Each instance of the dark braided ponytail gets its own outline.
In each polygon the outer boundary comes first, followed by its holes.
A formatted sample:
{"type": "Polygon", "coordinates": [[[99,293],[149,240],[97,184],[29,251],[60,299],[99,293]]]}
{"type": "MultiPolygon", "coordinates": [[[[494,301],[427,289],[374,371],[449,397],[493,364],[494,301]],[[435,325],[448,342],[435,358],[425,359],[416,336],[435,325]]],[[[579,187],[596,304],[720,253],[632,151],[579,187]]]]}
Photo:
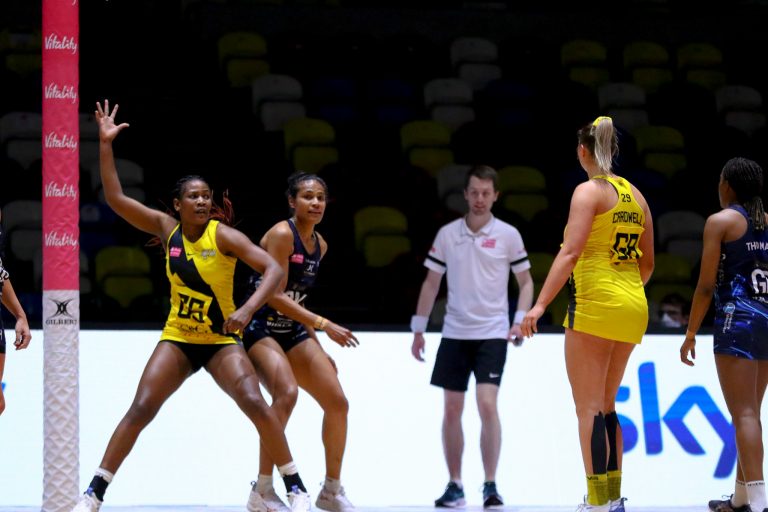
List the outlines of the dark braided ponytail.
{"type": "Polygon", "coordinates": [[[735,192],[738,200],[746,210],[755,230],[762,231],[766,229],[765,212],[761,196],[763,185],[763,171],[759,164],[749,159],[739,157],[728,160],[724,166],[722,172],[723,178],[735,192]]]}

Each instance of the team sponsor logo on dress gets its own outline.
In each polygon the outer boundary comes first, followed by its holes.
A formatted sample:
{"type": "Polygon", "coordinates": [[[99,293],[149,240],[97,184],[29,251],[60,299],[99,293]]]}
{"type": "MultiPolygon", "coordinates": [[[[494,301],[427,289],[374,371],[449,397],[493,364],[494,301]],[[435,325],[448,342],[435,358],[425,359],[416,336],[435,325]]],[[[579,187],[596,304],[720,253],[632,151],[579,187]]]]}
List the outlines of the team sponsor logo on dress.
{"type": "Polygon", "coordinates": [[[492,249],[495,248],[496,244],[496,239],[490,238],[486,238],[488,239],[484,239],[481,243],[481,247],[484,248],[488,248],[492,249]]]}
{"type": "Polygon", "coordinates": [[[45,325],[76,325],[78,322],[77,318],[68,311],[69,306],[74,299],[69,299],[61,301],[50,298],[48,299],[55,304],[56,308],[55,312],[45,319],[45,325]]]}
{"type": "Polygon", "coordinates": [[[55,82],[51,82],[44,87],[44,95],[45,99],[58,100],[68,100],[73,104],[77,102],[78,98],[78,93],[76,87],[70,84],[61,85],[55,82]]]}
{"type": "Polygon", "coordinates": [[[78,42],[74,36],[60,36],[54,32],[45,37],[44,42],[44,50],[63,51],[68,51],[76,55],[78,48],[78,42]]]}
{"type": "Polygon", "coordinates": [[[78,245],[78,240],[70,233],[59,234],[59,231],[52,231],[45,234],[44,241],[45,246],[50,247],[65,247],[76,248],[78,245]]]}
{"type": "Polygon", "coordinates": [[[77,150],[78,146],[78,142],[72,134],[61,134],[54,132],[50,132],[45,137],[44,142],[45,148],[52,149],[68,149],[73,152],[77,150]]]}
{"type": "Polygon", "coordinates": [[[181,248],[179,247],[170,247],[169,250],[169,256],[172,257],[179,257],[181,254],[181,248]]]}
{"type": "Polygon", "coordinates": [[[730,330],[732,322],[733,314],[736,309],[735,303],[729,302],[724,305],[723,310],[725,314],[722,332],[727,332],[730,330]]]}
{"type": "Polygon", "coordinates": [[[201,252],[201,256],[204,260],[208,258],[211,258],[216,256],[216,251],[213,249],[206,249],[201,252]]]}
{"type": "Polygon", "coordinates": [[[304,255],[300,253],[295,253],[291,255],[290,260],[291,263],[295,263],[300,264],[304,262],[304,255]]]}
{"type": "Polygon", "coordinates": [[[45,197],[70,198],[68,199],[77,200],[77,191],[73,184],[60,184],[53,181],[46,184],[45,189],[45,197]]]}

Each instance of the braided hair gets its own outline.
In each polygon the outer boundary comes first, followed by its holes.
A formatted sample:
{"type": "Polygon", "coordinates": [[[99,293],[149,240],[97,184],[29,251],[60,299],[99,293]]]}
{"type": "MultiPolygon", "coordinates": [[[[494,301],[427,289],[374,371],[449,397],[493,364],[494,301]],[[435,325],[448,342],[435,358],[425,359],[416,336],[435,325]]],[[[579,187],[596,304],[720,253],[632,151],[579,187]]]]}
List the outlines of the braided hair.
{"type": "Polygon", "coordinates": [[[727,161],[723,168],[722,173],[723,180],[728,182],[729,186],[733,189],[739,202],[747,211],[749,217],[756,231],[762,231],[766,229],[765,213],[761,197],[763,185],[763,170],[754,160],[738,157],[727,161]]]}

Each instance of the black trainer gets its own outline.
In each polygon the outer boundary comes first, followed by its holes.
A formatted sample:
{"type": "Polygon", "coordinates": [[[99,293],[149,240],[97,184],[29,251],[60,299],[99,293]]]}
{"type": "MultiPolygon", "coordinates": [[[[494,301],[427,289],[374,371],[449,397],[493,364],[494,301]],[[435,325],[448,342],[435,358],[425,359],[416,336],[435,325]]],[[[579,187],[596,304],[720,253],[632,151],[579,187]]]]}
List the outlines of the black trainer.
{"type": "Polygon", "coordinates": [[[451,508],[462,507],[466,505],[464,492],[462,488],[458,486],[459,485],[452,481],[448,483],[442,496],[435,501],[435,507],[451,508]]]}
{"type": "Polygon", "coordinates": [[[483,508],[493,508],[502,507],[504,503],[502,497],[498,494],[495,481],[492,481],[483,483],[483,508]]]}
{"type": "Polygon", "coordinates": [[[715,512],[752,512],[750,506],[746,504],[742,506],[736,507],[731,503],[731,498],[734,496],[732,495],[724,500],[711,500],[708,504],[710,511],[715,512]]]}

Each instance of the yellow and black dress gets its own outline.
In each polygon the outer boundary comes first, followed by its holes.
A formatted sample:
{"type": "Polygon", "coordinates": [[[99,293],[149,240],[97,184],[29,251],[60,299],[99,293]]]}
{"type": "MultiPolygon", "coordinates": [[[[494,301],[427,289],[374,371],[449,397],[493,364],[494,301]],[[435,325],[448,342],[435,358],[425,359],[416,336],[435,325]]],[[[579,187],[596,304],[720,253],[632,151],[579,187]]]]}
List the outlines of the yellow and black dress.
{"type": "Polygon", "coordinates": [[[222,254],[216,243],[216,232],[219,222],[210,219],[202,236],[194,243],[184,237],[179,225],[171,233],[168,239],[166,249],[166,272],[170,282],[171,308],[162,335],[162,340],[200,345],[236,344],[239,340],[238,335],[223,333],[223,321],[236,310],[233,295],[233,280],[237,258],[222,254]]]}
{"type": "Polygon", "coordinates": [[[590,235],[569,279],[569,301],[567,314],[562,326],[578,331],[613,340],[632,343],[640,343],[648,325],[648,307],[637,259],[643,256],[637,245],[644,230],[644,211],[633,195],[631,185],[623,178],[600,175],[592,178],[606,180],[617,190],[618,198],[616,206],[610,210],[595,216],[590,235]]]}

